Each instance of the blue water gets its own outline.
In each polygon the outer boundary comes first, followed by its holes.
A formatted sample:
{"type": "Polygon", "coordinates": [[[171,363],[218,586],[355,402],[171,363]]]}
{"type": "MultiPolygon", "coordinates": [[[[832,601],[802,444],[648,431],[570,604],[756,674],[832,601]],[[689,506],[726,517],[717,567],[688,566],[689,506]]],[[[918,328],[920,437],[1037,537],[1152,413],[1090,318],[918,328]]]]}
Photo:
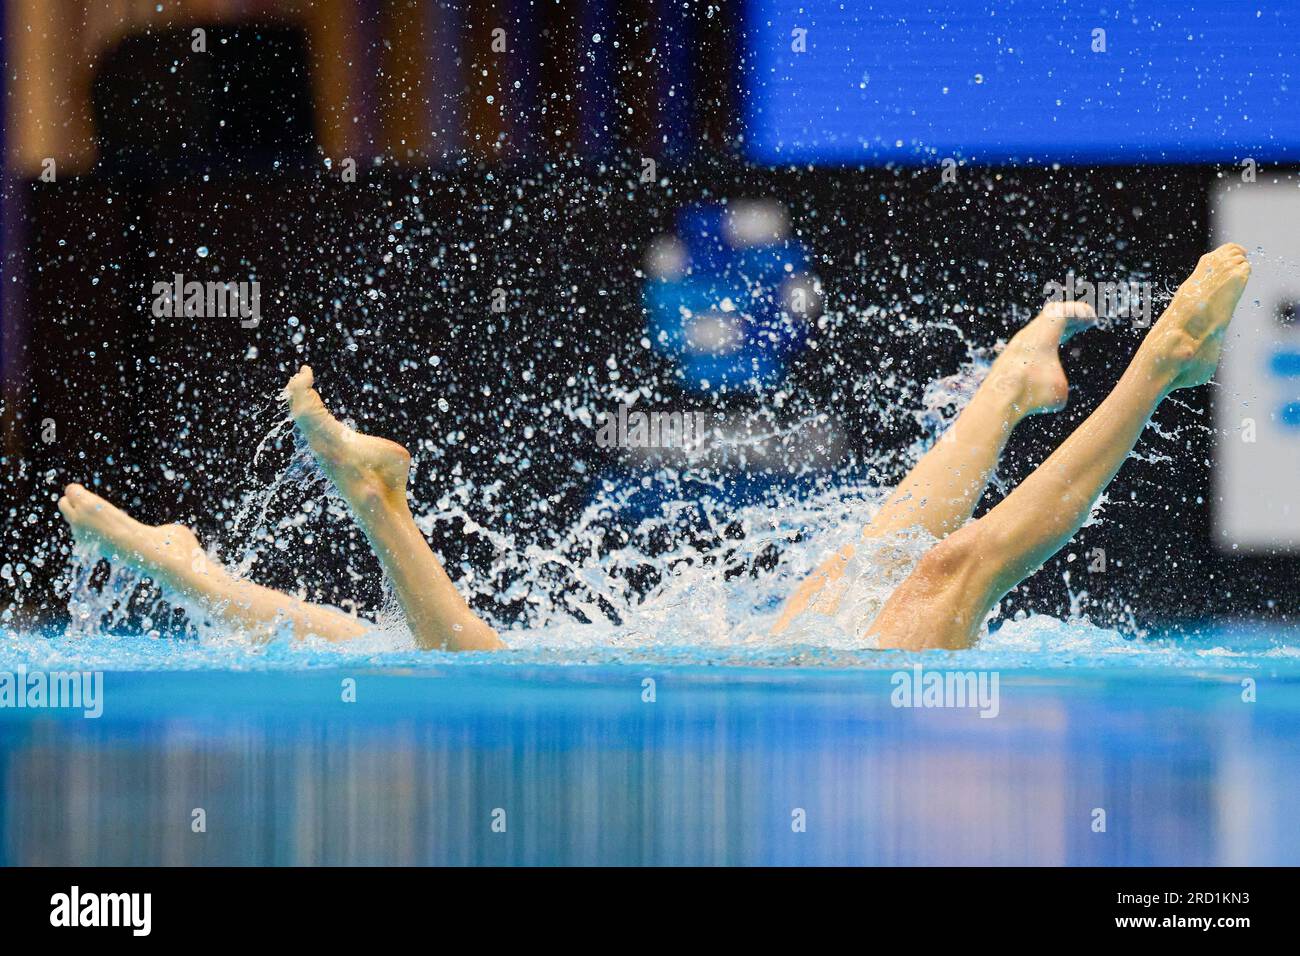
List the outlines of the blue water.
{"type": "Polygon", "coordinates": [[[68,711],[0,709],[0,862],[7,864],[469,864],[1294,864],[1300,861],[1300,832],[1291,816],[1300,781],[1300,655],[1286,635],[1243,626],[1133,640],[1077,622],[1034,618],[1007,624],[972,653],[915,655],[807,647],[531,647],[525,634],[503,655],[273,645],[257,648],[102,635],[84,638],[5,633],[0,641],[0,670],[104,668],[104,714],[93,720],[68,711]],[[982,670],[999,678],[997,715],[986,719],[976,709],[893,707],[894,676],[919,662],[926,669],[982,670]],[[355,703],[342,700],[347,680],[355,681],[355,703]],[[196,809],[203,811],[206,832],[193,832],[196,809]]]}

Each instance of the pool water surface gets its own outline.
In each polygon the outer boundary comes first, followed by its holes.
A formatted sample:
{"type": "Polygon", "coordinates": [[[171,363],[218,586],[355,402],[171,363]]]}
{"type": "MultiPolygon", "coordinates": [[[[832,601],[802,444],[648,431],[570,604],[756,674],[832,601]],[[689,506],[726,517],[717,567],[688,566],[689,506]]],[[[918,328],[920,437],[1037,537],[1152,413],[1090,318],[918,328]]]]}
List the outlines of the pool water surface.
{"type": "Polygon", "coordinates": [[[1300,788],[1300,660],[1281,633],[1227,629],[1178,640],[1114,641],[1059,623],[1038,628],[1056,648],[1035,654],[1028,627],[967,654],[842,654],[818,649],[512,654],[500,656],[405,653],[341,655],[270,648],[238,658],[181,642],[118,639],[72,643],[60,637],[4,634],[0,670],[103,669],[103,715],[91,720],[72,710],[0,707],[0,862],[7,864],[921,864],[1165,865],[1296,864],[1300,855],[1293,796],[1300,788]],[[934,673],[970,676],[971,700],[911,693],[934,673]]]}

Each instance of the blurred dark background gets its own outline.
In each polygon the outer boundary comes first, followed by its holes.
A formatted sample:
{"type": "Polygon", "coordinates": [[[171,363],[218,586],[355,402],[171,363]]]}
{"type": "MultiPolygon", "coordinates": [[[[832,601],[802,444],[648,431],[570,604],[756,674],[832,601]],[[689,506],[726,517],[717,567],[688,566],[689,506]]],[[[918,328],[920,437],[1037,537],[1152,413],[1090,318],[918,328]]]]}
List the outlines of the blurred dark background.
{"type": "MultiPolygon", "coordinates": [[[[4,600],[18,616],[57,622],[63,601],[52,589],[69,544],[53,503],[67,480],[90,482],[145,521],[191,521],[206,538],[234,535],[241,494],[271,479],[289,455],[283,444],[254,459],[277,415],[273,395],[301,362],[313,364],[323,396],[368,430],[402,440],[417,456],[416,496],[527,542],[557,536],[606,482],[636,475],[571,409],[614,406],[616,388],[640,381],[665,402],[752,410],[782,391],[783,422],[824,415],[844,441],[760,467],[789,488],[817,489],[841,475],[897,477],[900,452],[922,433],[915,415],[925,383],[956,370],[974,344],[1005,338],[1039,305],[1043,284],[1066,273],[1141,276],[1170,291],[1210,243],[1208,193],[1222,172],[1213,165],[966,165],[946,184],[933,165],[759,165],[746,151],[747,23],[743,4],[371,2],[306,4],[179,4],[157,15],[152,4],[58,22],[69,11],[21,1],[8,7],[3,248],[3,528],[4,600]],[[750,198],[781,202],[823,288],[824,314],[780,381],[766,390],[689,394],[667,359],[643,345],[646,254],[686,205],[750,198]],[[174,276],[261,282],[261,323],[153,316],[151,286],[174,276]],[[495,499],[455,497],[465,477],[502,485],[495,499]],[[206,54],[191,55],[195,27],[204,30],[206,54]],[[507,308],[492,311],[492,290],[505,289],[507,308]],[[505,53],[492,49],[496,29],[505,29],[505,53]]],[[[1103,516],[1007,601],[1008,608],[1062,613],[1085,590],[1084,608],[1105,623],[1194,622],[1216,617],[1288,617],[1300,602],[1293,555],[1237,557],[1211,546],[1212,388],[1171,401],[1108,493],[1103,516]],[[1106,572],[1087,573],[1091,549],[1105,549],[1106,572]]],[[[1066,413],[1036,418],[1015,434],[1001,476],[1009,487],[1031,470],[1113,385],[1143,333],[1123,323],[1076,338],[1064,352],[1074,391],[1066,413]]],[[[323,597],[379,597],[364,541],[320,524],[305,562],[323,597]]],[[[491,555],[453,519],[428,530],[454,577],[482,570],[491,555]]],[[[290,587],[304,571],[303,552],[271,539],[257,577],[290,587]]],[[[487,609],[506,620],[524,613],[506,596],[487,609]]]]}

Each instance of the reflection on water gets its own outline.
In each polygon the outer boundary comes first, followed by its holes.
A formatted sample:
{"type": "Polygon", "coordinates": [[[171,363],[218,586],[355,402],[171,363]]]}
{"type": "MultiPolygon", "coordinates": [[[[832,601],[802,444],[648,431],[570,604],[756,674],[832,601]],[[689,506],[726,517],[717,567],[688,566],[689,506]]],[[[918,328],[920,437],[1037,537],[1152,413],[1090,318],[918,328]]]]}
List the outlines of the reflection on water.
{"type": "Polygon", "coordinates": [[[425,672],[113,673],[106,676],[106,714],[97,722],[51,712],[0,710],[0,860],[7,864],[804,864],[1294,864],[1300,861],[1300,838],[1287,806],[1300,783],[1300,681],[1262,678],[1258,703],[1242,703],[1238,677],[1004,671],[999,716],[983,720],[972,710],[894,709],[889,672],[485,666],[425,672]],[[342,702],[341,681],[356,678],[357,702],[342,702]],[[206,813],[206,833],[192,833],[193,811],[206,813]],[[655,679],[655,701],[642,701],[646,677],[655,679]],[[1106,833],[1094,832],[1095,809],[1105,810],[1106,833]]]}

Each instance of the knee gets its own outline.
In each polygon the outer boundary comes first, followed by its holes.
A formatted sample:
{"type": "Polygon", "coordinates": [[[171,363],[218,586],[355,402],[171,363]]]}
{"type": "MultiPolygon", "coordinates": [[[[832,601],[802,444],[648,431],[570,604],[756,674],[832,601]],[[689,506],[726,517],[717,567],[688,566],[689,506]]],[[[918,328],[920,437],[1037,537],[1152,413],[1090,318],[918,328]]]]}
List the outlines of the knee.
{"type": "Polygon", "coordinates": [[[989,529],[976,523],[965,526],[935,545],[918,563],[913,572],[888,601],[871,629],[879,647],[894,647],[916,650],[944,648],[955,649],[971,646],[977,638],[978,629],[988,608],[987,598],[990,590],[985,572],[989,529]]]}
{"type": "Polygon", "coordinates": [[[920,573],[934,581],[964,581],[975,575],[985,563],[995,544],[990,540],[991,532],[982,522],[977,521],[962,527],[938,543],[922,559],[916,568],[920,573]]]}

